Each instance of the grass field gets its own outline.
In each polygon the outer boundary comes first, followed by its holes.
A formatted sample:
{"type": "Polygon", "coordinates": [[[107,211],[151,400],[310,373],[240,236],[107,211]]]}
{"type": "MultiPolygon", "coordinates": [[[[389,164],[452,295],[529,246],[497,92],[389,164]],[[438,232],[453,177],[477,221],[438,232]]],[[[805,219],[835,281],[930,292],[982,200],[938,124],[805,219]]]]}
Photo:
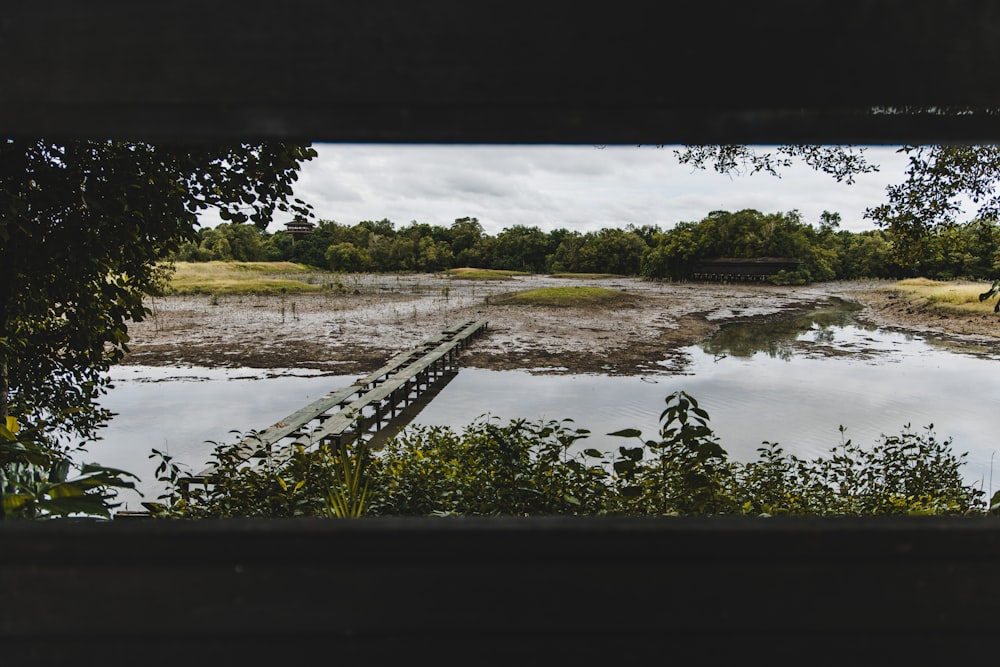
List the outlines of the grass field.
{"type": "Polygon", "coordinates": [[[169,294],[272,294],[314,292],[324,289],[317,272],[303,265],[287,262],[214,262],[177,262],[165,292],[169,294]]]}
{"type": "Polygon", "coordinates": [[[920,306],[966,313],[992,313],[996,302],[994,298],[982,302],[978,296],[988,291],[992,283],[961,281],[936,281],[924,278],[915,278],[902,280],[887,288],[901,294],[916,306],[920,306]]]}

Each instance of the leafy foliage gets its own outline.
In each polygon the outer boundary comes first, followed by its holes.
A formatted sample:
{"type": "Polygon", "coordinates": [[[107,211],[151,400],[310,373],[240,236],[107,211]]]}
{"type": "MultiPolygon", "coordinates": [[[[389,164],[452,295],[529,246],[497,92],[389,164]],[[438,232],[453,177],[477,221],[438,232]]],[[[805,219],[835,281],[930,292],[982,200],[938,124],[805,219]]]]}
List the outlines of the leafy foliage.
{"type": "Polygon", "coordinates": [[[603,513],[608,498],[607,471],[587,462],[602,456],[596,450],[570,451],[576,443],[589,435],[588,430],[572,428],[572,420],[531,422],[519,419],[502,426],[494,420],[481,418],[468,426],[461,435],[445,427],[414,427],[389,442],[372,461],[369,510],[371,514],[405,516],[452,515],[470,516],[574,514],[586,515],[603,513]]]}
{"type": "Polygon", "coordinates": [[[111,510],[119,504],[114,501],[116,489],[133,489],[135,476],[126,472],[93,464],[74,465],[69,458],[36,441],[30,431],[22,430],[16,419],[7,416],[5,425],[0,426],[0,519],[45,519],[61,517],[111,518],[111,510]],[[69,476],[74,470],[78,473],[74,478],[69,476]]]}
{"type": "Polygon", "coordinates": [[[0,284],[0,414],[11,410],[23,420],[49,430],[90,438],[109,415],[93,405],[108,384],[103,372],[127,351],[127,323],[145,318],[143,297],[163,281],[157,262],[194,235],[199,212],[214,206],[224,219],[266,225],[275,210],[305,209],[301,203],[289,203],[299,163],[316,155],[312,148],[279,144],[207,146],[169,146],[110,141],[6,140],[0,144],[0,258],[6,277],[0,284]]]}
{"type": "Polygon", "coordinates": [[[983,509],[983,491],[963,484],[960,473],[965,455],[955,456],[951,450],[951,440],[938,441],[931,424],[920,434],[906,425],[899,435],[883,436],[875,447],[865,448],[846,439],[827,456],[808,461],[784,453],[776,443],[766,443],[759,450],[760,460],[742,467],[738,487],[745,494],[744,509],[750,513],[769,515],[802,514],[869,515],[905,514],[912,515],[957,515],[983,509]]]}
{"type": "Polygon", "coordinates": [[[709,416],[690,395],[680,391],[666,397],[667,408],[661,414],[660,440],[641,441],[641,432],[630,429],[609,434],[622,437],[636,437],[643,443],[641,447],[619,449],[623,458],[614,464],[619,486],[624,485],[621,495],[626,512],[644,515],[652,514],[677,515],[711,515],[731,513],[733,509],[732,500],[725,492],[732,472],[726,453],[708,425],[709,416]],[[648,451],[650,459],[647,464],[643,457],[648,451]]]}
{"type": "MultiPolygon", "coordinates": [[[[886,232],[891,244],[893,262],[917,275],[946,279],[958,277],[996,278],[1000,272],[1000,255],[995,234],[981,235],[978,242],[957,248],[951,242],[971,228],[995,227],[1000,214],[1000,147],[993,145],[904,145],[898,150],[909,158],[904,182],[887,187],[887,202],[867,209],[864,215],[886,232]]],[[[876,171],[878,167],[867,162],[861,149],[850,146],[782,146],[761,151],[749,146],[690,146],[675,152],[680,162],[702,169],[712,166],[717,172],[734,174],[762,172],[777,176],[797,159],[818,170],[832,175],[839,181],[851,183],[856,175],[876,171]]],[[[1000,295],[1000,288],[996,284],[981,297],[986,300],[1000,295]]],[[[938,113],[942,111],[925,109],[905,113],[938,113]]],[[[948,113],[968,113],[972,110],[953,110],[948,113]]]]}
{"type": "Polygon", "coordinates": [[[853,183],[856,175],[878,171],[878,166],[868,162],[865,156],[863,147],[846,146],[798,145],[784,145],[761,151],[745,145],[699,145],[684,147],[674,152],[680,163],[703,169],[710,166],[719,173],[741,175],[745,174],[764,173],[780,178],[781,171],[792,166],[796,160],[801,160],[812,168],[831,175],[839,182],[853,183]]]}
{"type": "MultiPolygon", "coordinates": [[[[366,473],[365,468],[369,458],[364,451],[352,452],[348,445],[341,443],[336,447],[335,454],[331,458],[329,450],[324,451],[327,460],[332,459],[335,463],[335,473],[324,498],[327,515],[342,518],[351,518],[358,517],[365,513],[367,501],[366,497],[370,479],[366,473]]],[[[298,481],[297,486],[304,483],[298,481]]]]}
{"type": "Polygon", "coordinates": [[[170,455],[154,449],[150,457],[160,461],[156,470],[157,480],[165,485],[166,491],[157,501],[143,503],[156,517],[210,518],[327,516],[330,512],[331,497],[337,495],[335,484],[345,465],[339,458],[343,453],[324,448],[308,453],[301,447],[293,448],[286,456],[279,459],[269,452],[257,460],[247,461],[242,453],[240,443],[254,440],[256,432],[244,436],[237,433],[237,444],[213,443],[213,453],[208,463],[213,471],[210,479],[199,480],[191,471],[176,463],[170,455]]]}
{"type": "MultiPolygon", "coordinates": [[[[75,438],[90,440],[111,415],[96,404],[109,385],[106,371],[128,351],[128,323],[141,320],[148,314],[142,298],[163,286],[166,267],[158,262],[194,236],[199,212],[213,206],[225,220],[265,227],[276,209],[308,212],[308,207],[291,197],[299,163],[316,155],[312,148],[273,143],[214,146],[192,145],[157,145],[135,142],[83,140],[61,141],[10,139],[0,142],[0,259],[5,278],[0,282],[0,418],[15,413],[31,434],[33,444],[51,453],[49,474],[6,467],[4,474],[16,476],[21,489],[32,478],[36,497],[52,498],[62,487],[45,488],[44,483],[66,483],[65,455],[59,452],[60,443],[75,438]]],[[[89,469],[76,485],[116,483],[95,469],[89,469]]]]}
{"type": "Polygon", "coordinates": [[[879,226],[893,231],[896,236],[913,242],[905,249],[911,253],[920,250],[919,242],[928,230],[938,227],[948,227],[962,222],[958,216],[964,213],[966,200],[977,208],[969,212],[971,218],[996,221],[1000,216],[1000,195],[996,189],[1000,179],[1000,147],[989,145],[940,145],[918,146],[907,145],[900,148],[900,152],[908,156],[908,166],[904,182],[887,188],[888,202],[870,209],[865,213],[879,226]]]}
{"type": "Polygon", "coordinates": [[[627,515],[631,516],[922,515],[986,514],[982,490],[965,485],[960,474],[965,455],[954,456],[950,440],[940,441],[929,425],[922,434],[905,428],[865,449],[844,439],[827,457],[805,460],[785,454],[777,443],[764,442],[757,461],[742,463],[731,461],[711,428],[709,415],[692,396],[680,391],[666,397],[658,438],[645,440],[638,429],[626,429],[609,435],[638,440],[636,446],[622,446],[614,454],[587,447],[588,430],[575,428],[571,420],[530,422],[519,418],[504,424],[483,415],[459,432],[440,426],[410,426],[375,452],[364,446],[349,449],[323,448],[310,452],[297,449],[281,462],[269,455],[256,465],[246,464],[231,445],[216,445],[214,484],[199,486],[177,484],[182,475],[162,452],[161,477],[170,490],[155,509],[160,517],[304,516],[432,516],[627,515]]]}

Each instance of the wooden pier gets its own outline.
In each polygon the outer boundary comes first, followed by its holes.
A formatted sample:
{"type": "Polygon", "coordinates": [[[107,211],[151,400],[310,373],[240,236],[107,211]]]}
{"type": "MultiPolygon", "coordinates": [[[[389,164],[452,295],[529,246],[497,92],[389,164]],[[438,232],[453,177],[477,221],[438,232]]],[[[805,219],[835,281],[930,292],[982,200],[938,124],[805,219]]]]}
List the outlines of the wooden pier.
{"type": "MultiPolygon", "coordinates": [[[[264,429],[245,437],[239,444],[239,454],[247,461],[257,458],[287,456],[297,445],[309,449],[321,445],[340,445],[374,435],[398,417],[402,411],[430,391],[441,386],[457,372],[458,355],[473,339],[487,329],[487,320],[465,322],[445,330],[409,351],[398,354],[390,359],[380,368],[345,387],[334,390],[264,429]]],[[[195,475],[184,479],[185,483],[209,483],[215,467],[210,466],[195,475]]]]}

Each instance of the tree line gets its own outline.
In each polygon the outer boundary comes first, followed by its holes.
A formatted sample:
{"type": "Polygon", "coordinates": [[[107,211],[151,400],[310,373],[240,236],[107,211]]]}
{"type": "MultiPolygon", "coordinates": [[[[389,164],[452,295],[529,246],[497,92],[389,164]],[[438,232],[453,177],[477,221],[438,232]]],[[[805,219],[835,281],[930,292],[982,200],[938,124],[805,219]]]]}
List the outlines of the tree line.
{"type": "Polygon", "coordinates": [[[1000,226],[994,218],[939,226],[922,236],[916,249],[912,239],[900,239],[892,228],[853,232],[840,228],[840,214],[824,211],[815,225],[804,221],[799,212],[769,213],[748,209],[732,212],[715,210],[698,222],[681,222],[667,230],[651,225],[608,228],[586,232],[559,228],[546,232],[535,226],[514,225],[490,236],[475,217],[458,218],[449,226],[414,222],[398,227],[389,219],[363,221],[350,225],[320,219],[311,234],[297,238],[285,230],[268,233],[256,225],[233,222],[199,230],[194,238],[180,246],[170,258],[179,261],[291,261],[336,272],[435,272],[463,266],[535,273],[602,273],[672,280],[690,279],[698,260],[717,258],[787,257],[801,262],[797,271],[778,274],[772,281],[793,284],[845,279],[926,277],[934,279],[992,279],[1000,269],[1000,226]]]}

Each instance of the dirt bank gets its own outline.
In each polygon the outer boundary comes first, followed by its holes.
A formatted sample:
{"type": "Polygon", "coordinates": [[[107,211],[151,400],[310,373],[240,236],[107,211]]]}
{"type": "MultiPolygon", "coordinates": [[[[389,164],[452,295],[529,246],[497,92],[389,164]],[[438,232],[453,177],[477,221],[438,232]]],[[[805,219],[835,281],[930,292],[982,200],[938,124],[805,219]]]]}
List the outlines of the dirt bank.
{"type": "Polygon", "coordinates": [[[125,363],[147,365],[317,369],[340,375],[361,374],[374,369],[392,354],[411,347],[440,330],[466,319],[488,319],[489,331],[463,354],[463,365],[491,369],[531,369],[537,372],[628,374],[684,370],[683,347],[698,343],[724,323],[804,311],[823,305],[832,297],[847,298],[865,306],[856,316],[864,323],[980,346],[1000,344],[1000,316],[968,316],[918,312],[884,289],[889,283],[832,283],[795,287],[748,284],[658,283],[626,278],[583,280],[534,276],[502,281],[470,281],[425,274],[406,276],[350,276],[339,293],[274,296],[188,296],[158,297],[147,302],[153,313],[146,321],[130,326],[131,344],[125,363]],[[495,297],[503,292],[555,285],[591,285],[625,291],[633,297],[617,307],[550,307],[497,305],[495,297]]]}

